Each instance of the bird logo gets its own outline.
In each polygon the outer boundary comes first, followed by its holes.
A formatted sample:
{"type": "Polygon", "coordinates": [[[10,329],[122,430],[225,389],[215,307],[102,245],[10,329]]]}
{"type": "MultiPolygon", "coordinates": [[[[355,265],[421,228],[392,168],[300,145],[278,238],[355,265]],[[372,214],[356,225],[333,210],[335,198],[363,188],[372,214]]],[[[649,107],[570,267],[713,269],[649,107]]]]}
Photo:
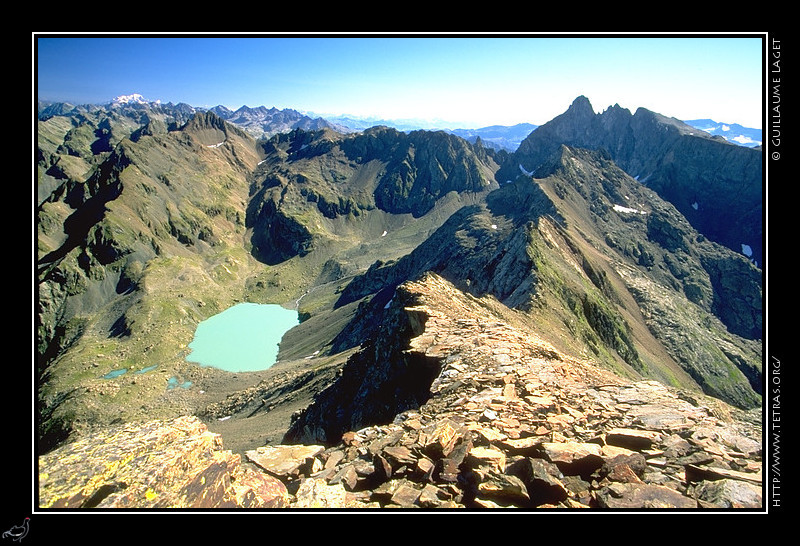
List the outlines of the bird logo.
{"type": "Polygon", "coordinates": [[[20,542],[27,534],[29,530],[29,526],[30,518],[26,517],[21,525],[16,525],[2,534],[3,539],[10,538],[15,541],[20,542]]]}

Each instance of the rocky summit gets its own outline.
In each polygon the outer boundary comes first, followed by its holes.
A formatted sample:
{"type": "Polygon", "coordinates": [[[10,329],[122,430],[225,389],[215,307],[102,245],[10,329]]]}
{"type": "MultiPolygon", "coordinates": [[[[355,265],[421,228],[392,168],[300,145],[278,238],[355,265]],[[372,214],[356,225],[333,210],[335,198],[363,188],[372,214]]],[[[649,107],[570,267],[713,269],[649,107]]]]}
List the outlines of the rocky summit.
{"type": "MultiPolygon", "coordinates": [[[[221,440],[194,417],[119,426],[91,438],[67,444],[40,458],[40,507],[74,507],[367,509],[390,508],[419,509],[702,509],[762,507],[762,468],[761,427],[743,412],[708,397],[672,389],[654,381],[630,381],[559,351],[524,326],[524,319],[491,297],[474,298],[433,273],[399,287],[391,305],[394,313],[409,323],[408,337],[376,339],[404,355],[393,362],[355,355],[345,364],[338,383],[351,383],[350,372],[369,360],[369,374],[352,387],[334,384],[296,420],[288,436],[304,442],[267,445],[247,451],[244,459],[224,449],[221,440]],[[381,403],[401,403],[390,410],[395,416],[342,434],[326,429],[321,415],[339,409],[348,414],[381,403]],[[404,377],[389,369],[398,365],[410,370],[404,377]],[[429,373],[411,373],[424,367],[429,373]]],[[[352,420],[375,421],[365,415],[352,420]]]]}
{"type": "Polygon", "coordinates": [[[564,114],[533,130],[514,152],[495,150],[443,131],[402,131],[382,126],[348,132],[326,123],[297,126],[291,113],[265,109],[202,110],[179,104],[47,109],[37,123],[36,402],[37,508],[48,511],[83,509],[430,509],[761,509],[764,305],[761,236],[761,150],[736,147],[664,116],[641,109],[633,114],[613,106],[600,115],[580,96],[564,114]],[[279,304],[298,313],[299,324],[283,335],[277,361],[264,371],[233,373],[186,361],[197,324],[240,302],[279,304]]]}

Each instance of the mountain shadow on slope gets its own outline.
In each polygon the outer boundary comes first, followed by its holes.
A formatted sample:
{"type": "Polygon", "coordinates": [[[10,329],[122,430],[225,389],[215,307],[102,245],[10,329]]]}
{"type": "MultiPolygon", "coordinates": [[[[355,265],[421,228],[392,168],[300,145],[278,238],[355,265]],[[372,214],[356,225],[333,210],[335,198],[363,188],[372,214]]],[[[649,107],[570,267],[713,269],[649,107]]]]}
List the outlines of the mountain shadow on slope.
{"type": "Polygon", "coordinates": [[[421,407],[430,397],[430,386],[440,373],[442,364],[440,360],[407,351],[410,339],[424,331],[424,317],[406,312],[405,308],[415,303],[403,293],[393,295],[392,302],[385,305],[376,328],[370,330],[356,353],[348,359],[340,374],[328,389],[316,396],[312,404],[294,417],[281,443],[315,443],[334,444],[341,439],[342,433],[376,423],[387,423],[404,410],[421,407]]]}

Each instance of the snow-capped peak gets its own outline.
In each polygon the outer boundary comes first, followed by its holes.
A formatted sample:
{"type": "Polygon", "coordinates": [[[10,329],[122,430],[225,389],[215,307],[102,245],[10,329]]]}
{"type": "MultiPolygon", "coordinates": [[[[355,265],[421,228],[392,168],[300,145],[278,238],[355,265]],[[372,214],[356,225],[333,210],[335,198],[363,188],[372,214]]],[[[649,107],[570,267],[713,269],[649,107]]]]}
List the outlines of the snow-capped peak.
{"type": "Polygon", "coordinates": [[[128,95],[122,95],[114,98],[112,102],[113,105],[136,104],[147,104],[151,101],[146,100],[141,94],[136,93],[128,95]]]}

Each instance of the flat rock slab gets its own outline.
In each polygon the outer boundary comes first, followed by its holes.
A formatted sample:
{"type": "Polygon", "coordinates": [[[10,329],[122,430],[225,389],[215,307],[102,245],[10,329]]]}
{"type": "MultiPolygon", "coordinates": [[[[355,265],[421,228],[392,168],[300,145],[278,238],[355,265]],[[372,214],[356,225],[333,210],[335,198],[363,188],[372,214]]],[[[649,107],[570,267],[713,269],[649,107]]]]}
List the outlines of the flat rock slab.
{"type": "Polygon", "coordinates": [[[697,509],[698,505],[696,501],[683,495],[676,491],[664,486],[646,484],[626,483],[614,483],[598,493],[597,498],[602,507],[614,509],[646,509],[669,508],[697,509]]]}
{"type": "Polygon", "coordinates": [[[245,454],[249,460],[271,474],[281,477],[298,475],[302,466],[306,465],[315,457],[324,451],[324,447],[316,445],[309,446],[297,445],[281,445],[273,447],[269,446],[260,447],[254,450],[245,451],[245,454]]]}

